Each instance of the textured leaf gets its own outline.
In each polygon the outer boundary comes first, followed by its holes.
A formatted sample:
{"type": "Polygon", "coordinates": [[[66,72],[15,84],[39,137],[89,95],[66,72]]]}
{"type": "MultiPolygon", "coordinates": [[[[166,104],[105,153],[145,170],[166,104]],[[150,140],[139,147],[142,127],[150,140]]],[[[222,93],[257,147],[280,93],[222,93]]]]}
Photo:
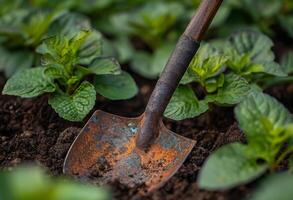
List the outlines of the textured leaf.
{"type": "Polygon", "coordinates": [[[192,90],[192,89],[187,86],[180,85],[176,90],[171,99],[165,111],[164,116],[176,120],[180,120],[188,118],[192,118],[200,115],[208,110],[208,104],[202,101],[199,101],[196,96],[192,90]]]}
{"type": "Polygon", "coordinates": [[[66,13],[60,17],[51,24],[49,29],[48,31],[48,35],[50,36],[59,35],[57,34],[63,35],[69,38],[70,38],[74,37],[76,33],[81,31],[84,30],[90,30],[91,27],[90,22],[86,17],[80,14],[76,13],[66,13]]]}
{"type": "Polygon", "coordinates": [[[239,55],[248,54],[252,60],[256,62],[263,61],[273,61],[274,59],[274,55],[272,51],[271,50],[272,45],[273,47],[273,43],[270,39],[270,38],[265,35],[260,33],[260,32],[249,30],[239,31],[235,33],[230,36],[229,41],[230,45],[234,48],[239,55]]]}
{"type": "Polygon", "coordinates": [[[274,55],[271,49],[273,43],[270,38],[263,34],[259,32],[250,30],[240,31],[235,33],[231,35],[228,41],[229,48],[225,47],[223,51],[229,56],[229,60],[228,65],[235,73],[240,74],[263,73],[278,76],[286,76],[282,69],[274,60],[274,55]]]}
{"type": "Polygon", "coordinates": [[[97,57],[102,55],[102,35],[97,31],[92,30],[90,33],[78,51],[78,63],[82,65],[88,65],[97,57]]]}
{"type": "Polygon", "coordinates": [[[39,53],[43,55],[43,59],[42,60],[43,64],[52,64],[56,63],[64,65],[72,65],[76,64],[87,65],[91,63],[96,57],[101,55],[102,48],[101,45],[101,36],[98,32],[94,31],[82,31],[77,33],[74,37],[70,38],[63,35],[59,35],[51,37],[43,41],[43,43],[35,50],[39,53]]]}
{"type": "Polygon", "coordinates": [[[130,75],[126,72],[122,72],[121,74],[117,75],[103,75],[95,76],[94,82],[94,86],[95,86],[97,92],[103,96],[112,100],[119,100],[132,98],[133,96],[137,94],[138,90],[138,89],[135,82],[130,75]]]}
{"type": "Polygon", "coordinates": [[[289,173],[281,173],[283,174],[273,175],[265,179],[253,194],[250,200],[291,200],[293,195],[292,184],[293,186],[293,175],[289,173]]]}
{"type": "Polygon", "coordinates": [[[53,79],[62,78],[66,76],[62,65],[56,64],[49,64],[51,65],[47,65],[44,70],[44,75],[53,79]]]}
{"type": "Polygon", "coordinates": [[[97,58],[90,64],[89,69],[91,72],[97,75],[101,75],[110,74],[117,75],[121,73],[121,69],[120,65],[116,59],[112,58],[97,58]]]}
{"type": "Polygon", "coordinates": [[[77,56],[76,54],[70,45],[69,38],[60,35],[56,35],[51,37],[44,40],[42,44],[37,47],[36,52],[41,54],[43,55],[42,60],[43,65],[52,64],[58,64],[65,65],[78,62],[77,61],[77,56]]]}
{"type": "Polygon", "coordinates": [[[90,111],[93,107],[95,104],[96,97],[96,93],[93,85],[86,81],[85,81],[81,83],[81,84],[74,92],[72,95],[69,95],[61,92],[57,92],[52,95],[49,99],[49,103],[52,107],[58,114],[61,117],[67,120],[72,121],[82,121],[90,111]]]}
{"type": "Polygon", "coordinates": [[[220,55],[216,48],[213,47],[212,44],[206,43],[207,44],[202,44],[200,48],[195,56],[191,62],[188,69],[190,74],[192,74],[202,83],[207,79],[215,76],[219,74],[225,70],[225,64],[227,60],[228,60],[226,56],[222,55],[220,55]]]}
{"type": "Polygon", "coordinates": [[[233,143],[222,147],[209,156],[205,162],[200,172],[199,179],[199,187],[205,189],[213,190],[224,189],[228,189],[234,187],[238,185],[247,183],[251,181],[261,175],[266,171],[267,167],[266,165],[260,165],[254,160],[249,159],[246,155],[246,146],[242,144],[238,143],[233,143]]]}
{"type": "Polygon", "coordinates": [[[240,127],[244,132],[247,136],[249,140],[255,141],[258,137],[260,140],[264,139],[266,134],[270,131],[284,126],[285,125],[293,122],[293,119],[289,111],[280,103],[277,100],[270,96],[259,92],[254,92],[237,106],[235,109],[235,114],[238,121],[240,127]],[[267,126],[271,126],[269,131],[267,126]]]}
{"type": "Polygon", "coordinates": [[[12,76],[13,74],[19,70],[31,67],[33,64],[34,59],[34,55],[31,52],[23,50],[15,51],[9,51],[5,49],[0,47],[0,70],[5,72],[5,75],[8,77],[12,76]]]}
{"type": "Polygon", "coordinates": [[[243,78],[242,77],[235,74],[229,73],[231,74],[226,75],[224,81],[223,87],[219,88],[216,94],[211,94],[206,96],[205,101],[210,102],[216,102],[220,104],[227,104],[231,105],[236,104],[243,100],[251,91],[251,88],[247,81],[243,78]]]}
{"type": "Polygon", "coordinates": [[[262,93],[258,92],[254,92],[249,96],[235,108],[235,114],[240,128],[242,129],[246,136],[250,147],[249,150],[250,157],[254,157],[256,159],[261,159],[267,162],[271,166],[276,165],[276,159],[279,159],[278,154],[286,141],[287,143],[291,136],[289,132],[289,124],[293,122],[293,118],[289,112],[285,107],[272,97],[262,93]]]}
{"type": "Polygon", "coordinates": [[[48,92],[53,92],[55,91],[55,87],[52,82],[48,79],[44,77],[43,72],[44,74],[44,68],[42,67],[35,67],[37,68],[27,69],[18,72],[9,79],[6,83],[2,92],[3,94],[19,96],[27,98],[34,97],[42,94],[48,92]]]}
{"type": "Polygon", "coordinates": [[[253,69],[250,71],[255,72],[263,72],[269,75],[272,75],[282,77],[286,76],[286,74],[282,68],[278,63],[274,62],[265,62],[258,65],[260,66],[257,70],[253,70],[253,69]]]}

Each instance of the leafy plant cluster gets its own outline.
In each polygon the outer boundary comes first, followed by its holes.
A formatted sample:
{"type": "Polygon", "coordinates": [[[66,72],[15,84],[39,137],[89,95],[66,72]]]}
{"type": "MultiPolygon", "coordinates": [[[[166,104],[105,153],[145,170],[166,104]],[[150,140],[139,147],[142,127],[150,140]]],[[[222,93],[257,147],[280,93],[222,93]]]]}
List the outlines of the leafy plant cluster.
{"type": "Polygon", "coordinates": [[[205,112],[209,109],[209,104],[213,103],[225,106],[234,105],[240,103],[250,93],[255,90],[262,90],[262,88],[272,83],[288,81],[292,80],[292,76],[288,75],[293,72],[292,57],[290,53],[284,57],[280,65],[274,61],[274,55],[271,49],[273,43],[267,36],[259,32],[250,30],[245,30],[234,33],[226,39],[213,41],[202,44],[198,52],[193,59],[185,75],[181,80],[181,84],[175,92],[165,112],[165,116],[172,119],[180,120],[197,116],[205,112]],[[197,83],[204,91],[204,95],[203,99],[199,100],[189,83],[197,83]]]}
{"type": "MultiPolygon", "coordinates": [[[[91,17],[97,27],[105,33],[111,36],[111,43],[113,47],[113,53],[119,57],[119,61],[130,63],[131,68],[136,72],[145,77],[150,78],[156,78],[160,73],[178,37],[182,32],[194,12],[194,9],[200,4],[200,0],[185,0],[181,1],[175,0],[128,0],[127,2],[120,0],[90,1],[90,3],[84,3],[78,0],[57,2],[55,1],[35,0],[31,2],[34,6],[47,7],[61,7],[85,13],[91,17]]],[[[212,24],[212,34],[226,36],[234,30],[240,28],[249,26],[260,30],[272,36],[274,35],[274,31],[280,31],[276,26],[280,24],[282,29],[288,32],[289,36],[293,37],[292,32],[292,27],[293,5],[290,0],[241,0],[237,1],[229,0],[225,0],[212,24]]]]}
{"type": "Polygon", "coordinates": [[[102,40],[102,36],[99,32],[92,28],[88,19],[80,14],[68,12],[59,8],[53,11],[42,10],[23,5],[23,1],[13,1],[4,5],[0,21],[0,35],[1,39],[0,48],[0,65],[5,71],[7,76],[13,75],[7,82],[4,87],[2,93],[27,98],[35,97],[47,93],[52,93],[49,97],[49,103],[58,114],[63,118],[72,121],[81,121],[88,114],[95,104],[96,96],[96,92],[107,98],[114,100],[132,98],[137,92],[137,87],[131,76],[126,72],[122,71],[120,65],[114,58],[105,56],[103,52],[102,40]],[[14,10],[10,13],[10,3],[14,10]]]}
{"type": "Polygon", "coordinates": [[[41,200],[39,199],[48,200],[107,200],[111,198],[107,191],[102,188],[81,184],[66,180],[58,179],[52,179],[47,175],[45,174],[43,170],[38,167],[30,167],[26,166],[24,167],[19,167],[11,172],[0,172],[0,199],[7,200],[41,200]]]}
{"type": "MultiPolygon", "coordinates": [[[[247,141],[246,145],[238,142],[229,144],[222,147],[209,156],[202,168],[199,178],[199,183],[200,187],[210,189],[225,189],[233,187],[237,185],[250,182],[263,174],[268,170],[274,171],[277,170],[281,162],[286,158],[293,159],[293,118],[290,112],[285,107],[272,97],[263,93],[255,92],[250,95],[238,105],[235,107],[235,115],[240,128],[246,136],[247,141]]],[[[291,165],[291,171],[293,166],[291,165]]]]}
{"type": "Polygon", "coordinates": [[[49,103],[58,114],[63,118],[72,121],[81,121],[89,112],[95,104],[96,96],[96,92],[110,99],[124,99],[129,98],[135,95],[138,90],[134,81],[128,73],[121,70],[119,63],[115,59],[102,56],[101,37],[100,33],[94,31],[81,31],[72,37],[61,35],[52,36],[44,40],[41,45],[37,47],[36,52],[42,55],[41,66],[36,67],[19,71],[7,81],[2,92],[4,94],[20,96],[26,98],[35,97],[45,93],[53,93],[49,98],[49,103]],[[84,78],[93,74],[92,84],[84,78]]]}
{"type": "MultiPolygon", "coordinates": [[[[147,78],[157,78],[162,70],[175,43],[179,35],[181,34],[193,13],[195,8],[199,5],[200,0],[185,0],[181,1],[175,0],[129,0],[126,2],[122,0],[96,0],[92,1],[68,0],[62,1],[34,0],[30,1],[18,0],[2,0],[4,5],[0,12],[0,17],[7,14],[7,10],[13,10],[13,13],[20,13],[24,7],[33,10],[42,10],[50,8],[54,10],[55,16],[42,16],[45,21],[44,26],[35,37],[43,35],[46,28],[45,24],[50,25],[49,18],[53,21],[58,15],[58,10],[71,10],[83,13],[90,17],[95,26],[104,33],[110,36],[111,40],[107,42],[107,46],[112,55],[119,58],[119,61],[123,63],[129,63],[132,70],[147,78]]],[[[256,2],[252,0],[239,0],[241,1],[226,0],[221,7],[212,25],[212,33],[225,36],[233,30],[245,26],[255,27],[271,35],[276,28],[271,28],[279,24],[292,36],[292,18],[293,6],[290,0],[260,0],[256,2]]],[[[41,18],[36,17],[31,27],[35,27],[38,20],[40,25],[41,18]]],[[[18,16],[16,22],[21,21],[24,15],[20,14],[13,14],[18,16]]],[[[5,69],[13,69],[14,63],[5,69]]],[[[8,71],[7,74],[11,75],[13,71],[8,71]]],[[[35,30],[28,27],[27,30],[35,30]]],[[[22,66],[17,62],[18,66],[22,66]]]]}

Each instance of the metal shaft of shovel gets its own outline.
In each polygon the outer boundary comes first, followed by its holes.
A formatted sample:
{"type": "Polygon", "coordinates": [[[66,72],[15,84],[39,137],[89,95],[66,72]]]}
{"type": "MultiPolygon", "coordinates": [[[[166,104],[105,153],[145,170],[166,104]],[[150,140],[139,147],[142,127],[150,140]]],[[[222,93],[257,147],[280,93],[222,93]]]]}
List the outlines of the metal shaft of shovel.
{"type": "Polygon", "coordinates": [[[147,149],[153,142],[158,136],[159,130],[159,124],[168,103],[180,81],[188,67],[193,57],[199,48],[199,44],[204,34],[212,20],[223,0],[203,0],[196,14],[192,19],[184,32],[179,40],[162,73],[153,91],[146,108],[143,118],[142,122],[141,129],[138,136],[137,142],[137,146],[142,149],[147,149]]]}
{"type": "Polygon", "coordinates": [[[63,169],[64,173],[75,177],[82,180],[88,180],[100,184],[104,184],[115,181],[132,188],[136,187],[149,192],[160,187],[179,169],[194,146],[196,141],[179,135],[167,129],[162,122],[163,113],[180,80],[184,74],[191,60],[199,47],[199,43],[222,1],[223,0],[203,0],[196,14],[193,18],[178,42],[167,64],[158,81],[147,105],[145,112],[140,116],[136,118],[127,118],[100,111],[95,112],[81,131],[71,146],[65,159],[63,169]]]}

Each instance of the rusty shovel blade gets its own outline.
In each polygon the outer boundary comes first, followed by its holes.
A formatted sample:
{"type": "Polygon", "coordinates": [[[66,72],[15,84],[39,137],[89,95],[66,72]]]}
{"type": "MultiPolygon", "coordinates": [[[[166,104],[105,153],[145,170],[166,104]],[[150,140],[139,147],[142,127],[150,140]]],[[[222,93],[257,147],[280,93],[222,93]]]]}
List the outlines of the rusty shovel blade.
{"type": "Polygon", "coordinates": [[[168,129],[161,123],[159,129],[159,135],[148,151],[139,150],[136,146],[136,140],[139,128],[143,124],[142,117],[132,118],[126,118],[100,111],[96,111],[89,120],[76,139],[70,149],[66,157],[63,170],[67,174],[81,179],[88,180],[101,184],[118,181],[118,182],[131,188],[143,186],[146,191],[149,192],[162,186],[180,167],[192,149],[195,144],[195,141],[176,134],[168,129]]]}

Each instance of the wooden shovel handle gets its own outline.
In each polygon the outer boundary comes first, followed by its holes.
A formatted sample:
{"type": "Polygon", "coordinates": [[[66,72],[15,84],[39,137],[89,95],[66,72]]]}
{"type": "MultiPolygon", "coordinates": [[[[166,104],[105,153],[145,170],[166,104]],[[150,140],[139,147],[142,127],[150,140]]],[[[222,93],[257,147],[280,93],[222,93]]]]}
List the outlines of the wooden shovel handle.
{"type": "Polygon", "coordinates": [[[192,59],[199,47],[199,44],[203,36],[210,24],[219,7],[223,0],[203,0],[194,16],[187,27],[185,31],[177,43],[152,93],[143,116],[142,125],[141,123],[137,141],[137,147],[145,150],[150,146],[159,134],[160,122],[164,112],[175,90],[188,67],[192,59]]]}

